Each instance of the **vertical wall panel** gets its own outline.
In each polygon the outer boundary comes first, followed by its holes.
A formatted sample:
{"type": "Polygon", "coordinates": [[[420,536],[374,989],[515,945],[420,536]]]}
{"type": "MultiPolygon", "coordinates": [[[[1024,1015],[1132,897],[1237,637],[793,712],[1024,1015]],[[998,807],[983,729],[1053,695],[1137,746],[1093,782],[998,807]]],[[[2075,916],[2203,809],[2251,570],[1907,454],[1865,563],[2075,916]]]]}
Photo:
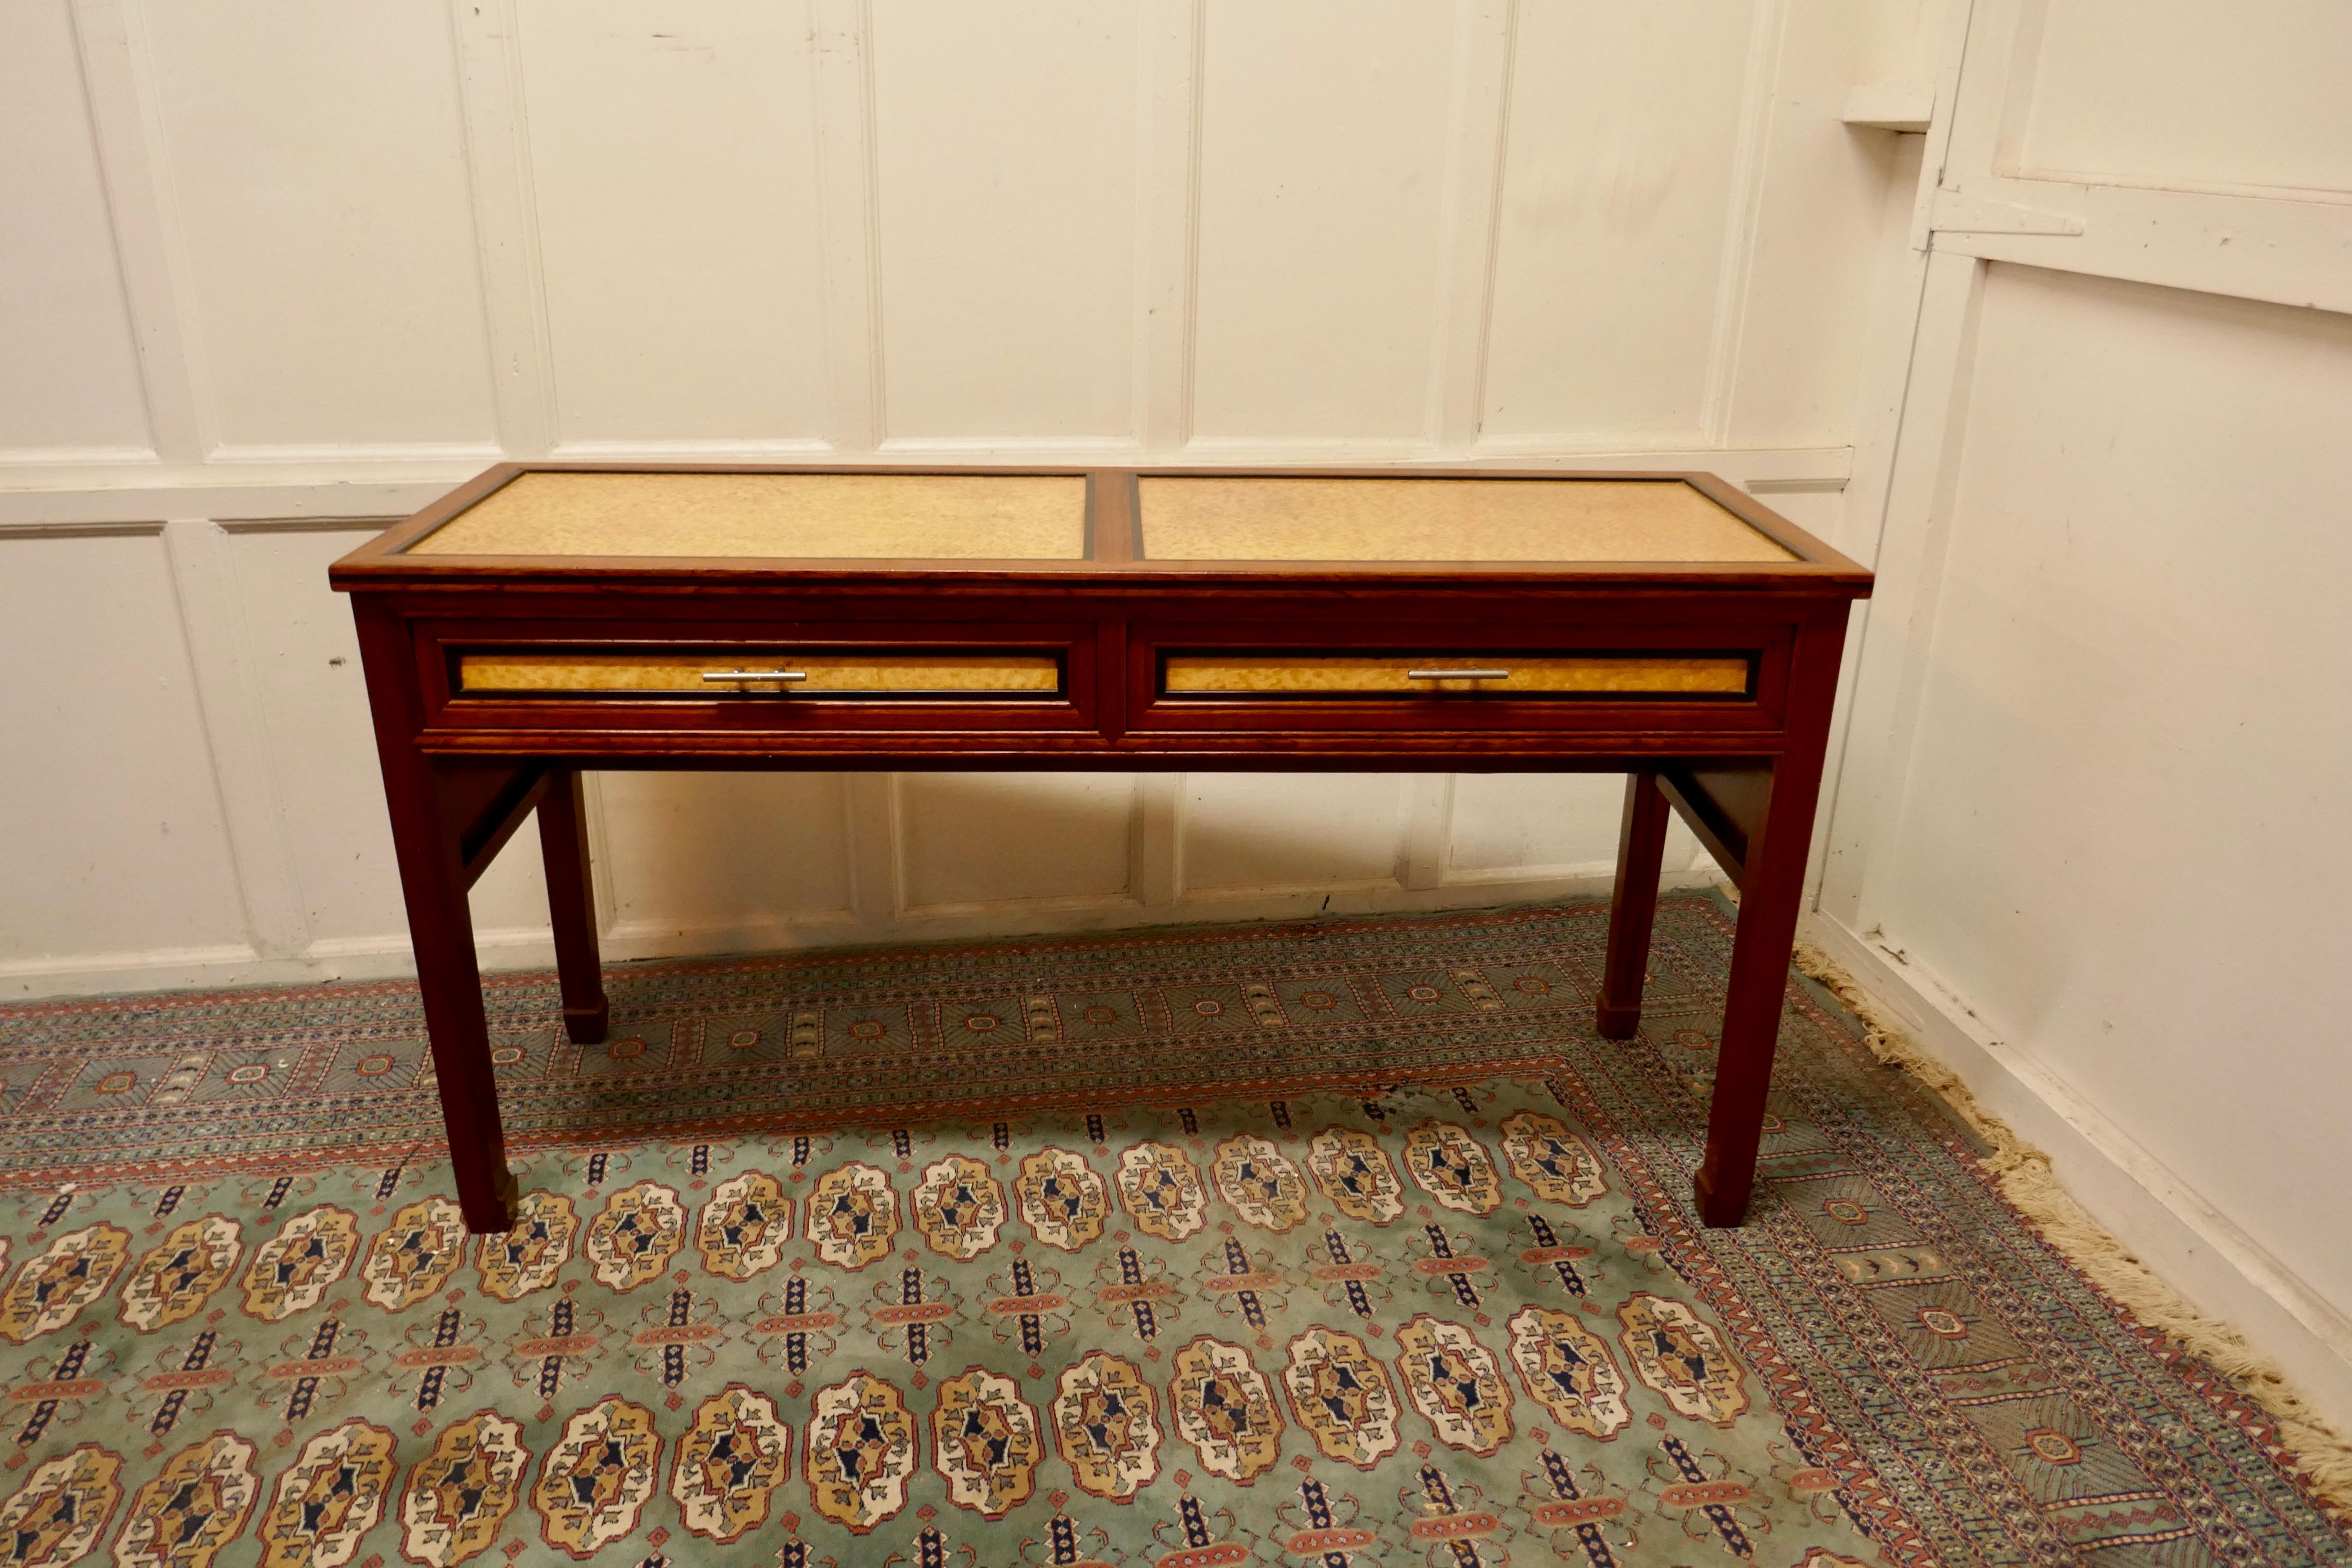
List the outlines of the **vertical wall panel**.
{"type": "Polygon", "coordinates": [[[1010,8],[906,1],[873,7],[873,74],[887,428],[891,437],[1125,437],[1133,434],[1138,149],[1138,46],[1134,6],[1098,0],[1060,0],[1010,8]]]}
{"type": "Polygon", "coordinates": [[[1186,774],[1180,808],[1182,889],[1188,893],[1318,887],[1325,883],[1379,884],[1391,880],[1397,872],[1408,781],[1386,774],[1294,774],[1213,773],[1186,774]]]}
{"type": "Polygon", "coordinates": [[[2021,159],[2032,170],[2177,185],[2256,186],[2343,193],[2352,190],[2352,9],[2336,0],[2243,0],[2225,6],[2176,0],[2047,0],[2021,159]]]}
{"type": "Polygon", "coordinates": [[[2352,704],[2342,700],[2352,642],[2344,600],[2352,578],[2352,468],[2341,459],[2352,416],[2352,319],[1998,265],[1989,270],[1948,550],[1897,834],[1872,856],[1877,890],[1863,914],[1942,979],[1999,1037],[2029,1053],[2256,1238],[2326,1302],[2352,1301],[2352,1192],[2341,1180],[2344,1130],[2352,1124],[2352,1056],[2341,1048],[2352,993],[2343,914],[2352,849],[2343,784],[2352,774],[2352,704]]]}
{"type": "Polygon", "coordinates": [[[1463,774],[1454,781],[1448,869],[1459,872],[1494,872],[1519,867],[1593,868],[1613,863],[1624,784],[1620,774],[1463,774]]]}
{"type": "Polygon", "coordinates": [[[137,6],[167,156],[158,174],[194,298],[181,302],[198,341],[193,358],[219,442],[230,446],[485,443],[496,437],[450,28],[443,8],[426,4],[327,8],[296,0],[128,0],[137,6]]]}
{"type": "Polygon", "coordinates": [[[0,8],[0,458],[65,449],[144,448],[150,441],[136,356],[80,76],[68,0],[21,0],[0,8]]]}
{"type": "MultiPolygon", "coordinates": [[[[365,945],[385,932],[404,931],[405,917],[383,801],[382,781],[348,599],[327,587],[326,567],[365,537],[341,532],[246,533],[236,540],[237,574],[246,619],[247,663],[264,717],[281,815],[314,941],[365,945]]],[[[477,935],[545,928],[549,920],[535,817],[520,827],[469,893],[477,935]]]]}
{"type": "MultiPolygon", "coordinates": [[[[327,567],[366,538],[373,529],[362,523],[350,531],[243,531],[232,540],[246,671],[261,720],[280,827],[292,862],[311,940],[331,945],[359,943],[404,930],[405,917],[385,810],[383,785],[349,602],[327,585],[327,567]]],[[[471,892],[475,922],[481,931],[544,926],[548,919],[534,825],[525,825],[471,892]]]]}
{"type": "Polygon", "coordinates": [[[404,910],[349,599],[328,588],[327,566],[369,536],[366,524],[347,531],[247,533],[233,536],[230,546],[239,603],[246,668],[265,735],[279,819],[302,895],[302,910],[313,940],[353,940],[405,928],[404,910]]]}
{"type": "Polygon", "coordinates": [[[1420,0],[1322,0],[1276,6],[1212,3],[1207,16],[1200,154],[1193,426],[1208,438],[1358,437],[1407,442],[1427,437],[1432,352],[1442,250],[1443,187],[1449,157],[1449,104],[1457,24],[1454,8],[1420,0]]]}
{"type": "MultiPolygon", "coordinates": [[[[1459,881],[1484,881],[1543,873],[1553,875],[1613,875],[1624,792],[1624,776],[1614,773],[1461,774],[1454,779],[1447,872],[1459,881]]],[[[1662,865],[1668,875],[1713,866],[1677,816],[1671,822],[1662,865]]]]}
{"type": "Polygon", "coordinates": [[[1913,12],[1878,0],[1783,0],[1778,58],[1763,132],[1765,155],[1759,166],[1756,222],[1746,286],[1733,306],[1741,312],[1725,437],[1735,447],[1842,445],[1853,437],[1886,215],[1906,217],[1923,138],[1846,126],[1841,119],[1847,92],[1857,83],[1900,81],[1912,73],[1913,12]]]}
{"type": "Polygon", "coordinates": [[[1013,900],[1114,897],[1129,891],[1136,789],[1132,774],[1100,773],[907,773],[897,780],[903,900],[908,909],[1013,900]]]}
{"type": "Polygon", "coordinates": [[[1587,444],[1695,439],[1702,418],[1725,230],[1732,209],[1743,76],[1749,48],[1748,5],[1676,0],[1626,5],[1607,0],[1522,6],[1507,126],[1483,432],[1493,437],[1549,437],[1587,444]]]}
{"type": "Polygon", "coordinates": [[[235,946],[247,941],[244,915],[169,572],[160,538],[147,535],[0,540],[0,961],[156,949],[235,946]]]}
{"type": "Polygon", "coordinates": [[[614,923],[641,936],[723,929],[769,928],[845,914],[852,901],[846,776],[835,773],[657,773],[625,772],[602,774],[600,788],[608,858],[597,871],[610,893],[614,923]]]}
{"type": "Polygon", "coordinates": [[[680,6],[630,0],[523,0],[518,8],[527,117],[561,437],[565,442],[786,440],[821,437],[825,394],[813,99],[805,17],[798,6],[739,0],[680,6]]]}

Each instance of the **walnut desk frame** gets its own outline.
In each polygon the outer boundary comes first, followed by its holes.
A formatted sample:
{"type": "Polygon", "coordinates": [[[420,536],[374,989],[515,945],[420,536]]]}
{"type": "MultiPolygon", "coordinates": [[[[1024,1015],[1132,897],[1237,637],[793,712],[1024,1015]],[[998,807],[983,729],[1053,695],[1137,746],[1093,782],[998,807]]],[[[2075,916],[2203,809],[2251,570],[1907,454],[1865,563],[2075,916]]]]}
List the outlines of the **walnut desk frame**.
{"type": "Polygon", "coordinates": [[[506,1230],[516,1186],[506,1162],[467,893],[529,812],[538,811],[567,1032],[585,1044],[607,1029],[579,782],[583,768],[1623,770],[1629,778],[1597,1027],[1617,1039],[1637,1028],[1668,808],[1679,810],[1742,892],[1697,1207],[1709,1225],[1745,1218],[1849,609],[1871,574],[1713,476],[1453,470],[956,469],[541,465],[496,467],[337,563],[331,582],[352,597],[460,1205],[472,1230],[506,1230]]]}

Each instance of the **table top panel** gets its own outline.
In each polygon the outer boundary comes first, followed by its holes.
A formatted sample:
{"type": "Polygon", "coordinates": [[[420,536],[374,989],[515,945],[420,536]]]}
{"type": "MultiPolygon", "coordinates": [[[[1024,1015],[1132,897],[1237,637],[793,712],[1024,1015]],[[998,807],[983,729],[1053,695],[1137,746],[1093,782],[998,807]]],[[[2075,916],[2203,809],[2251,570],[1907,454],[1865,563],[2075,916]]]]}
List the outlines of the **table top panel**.
{"type": "Polygon", "coordinates": [[[1145,476],[1138,481],[1142,554],[1150,561],[1300,562],[1606,563],[1785,563],[1799,557],[1688,484],[1676,479],[1239,477],[1145,476]]]}
{"type": "Polygon", "coordinates": [[[1082,476],[530,471],[502,486],[407,548],[408,555],[632,557],[887,560],[1078,561],[1087,557],[1087,479],[1082,476]]]}

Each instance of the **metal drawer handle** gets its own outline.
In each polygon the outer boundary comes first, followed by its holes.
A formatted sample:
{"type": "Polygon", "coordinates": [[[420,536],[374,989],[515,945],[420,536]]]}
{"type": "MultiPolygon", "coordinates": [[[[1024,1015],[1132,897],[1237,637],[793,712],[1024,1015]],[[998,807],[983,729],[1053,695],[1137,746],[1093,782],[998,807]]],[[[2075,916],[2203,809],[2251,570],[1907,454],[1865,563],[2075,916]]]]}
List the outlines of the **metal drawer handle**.
{"type": "Polygon", "coordinates": [[[1508,679],[1512,673],[1507,669],[1414,669],[1407,671],[1408,679],[1416,680],[1461,679],[1483,680],[1489,679],[1508,679]]]}
{"type": "Polygon", "coordinates": [[[702,672],[700,679],[707,681],[748,680],[753,679],[774,680],[788,682],[804,681],[809,678],[805,672],[793,670],[753,670],[737,669],[733,670],[702,672]]]}

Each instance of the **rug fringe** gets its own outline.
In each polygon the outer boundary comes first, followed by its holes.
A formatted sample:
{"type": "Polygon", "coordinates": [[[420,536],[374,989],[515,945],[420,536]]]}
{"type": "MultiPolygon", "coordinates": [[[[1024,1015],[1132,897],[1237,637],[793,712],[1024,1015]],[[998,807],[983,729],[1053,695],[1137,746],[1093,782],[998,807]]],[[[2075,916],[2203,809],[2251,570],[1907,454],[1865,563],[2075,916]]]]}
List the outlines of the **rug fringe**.
{"type": "Polygon", "coordinates": [[[2236,1326],[2189,1303],[2084,1210],[2055,1179],[2047,1154],[2028,1143],[1982,1104],[1955,1071],[1912,1043],[1884,1007],[1816,945],[1800,942],[1794,954],[1798,970],[1827,990],[1864,1026],[1863,1043],[1879,1061],[1899,1068],[1943,1100],[1989,1147],[1979,1163],[1993,1175],[2002,1195],[2101,1292],[2233,1382],[2272,1418],[2287,1458],[2337,1522],[2352,1522],[2352,1440],[2311,1405],[2273,1361],[2252,1347],[2236,1326]]]}

